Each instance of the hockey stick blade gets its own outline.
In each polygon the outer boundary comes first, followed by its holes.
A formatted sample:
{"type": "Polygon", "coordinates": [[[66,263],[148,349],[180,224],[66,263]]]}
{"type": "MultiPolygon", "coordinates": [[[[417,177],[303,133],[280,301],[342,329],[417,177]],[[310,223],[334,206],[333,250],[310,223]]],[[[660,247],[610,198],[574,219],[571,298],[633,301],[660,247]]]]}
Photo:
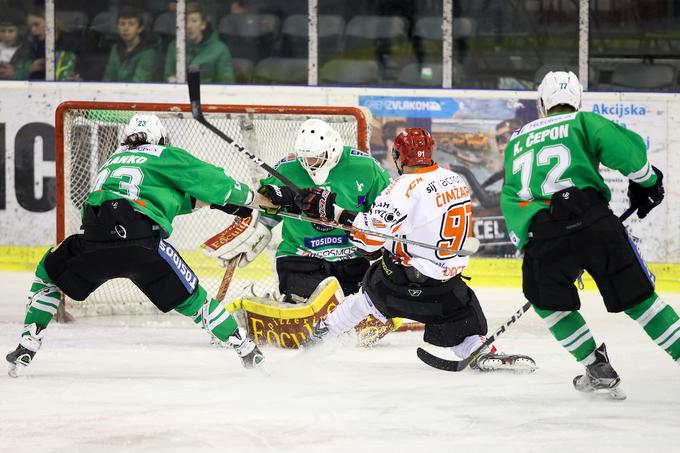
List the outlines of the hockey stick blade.
{"type": "Polygon", "coordinates": [[[462,371],[482,353],[486,347],[490,345],[501,335],[505,332],[507,328],[523,315],[531,306],[531,302],[526,302],[506,323],[502,325],[490,336],[488,336],[485,342],[465,359],[457,361],[444,359],[434,355],[419,347],[417,353],[418,358],[426,364],[434,368],[446,371],[457,372],[462,371]]]}

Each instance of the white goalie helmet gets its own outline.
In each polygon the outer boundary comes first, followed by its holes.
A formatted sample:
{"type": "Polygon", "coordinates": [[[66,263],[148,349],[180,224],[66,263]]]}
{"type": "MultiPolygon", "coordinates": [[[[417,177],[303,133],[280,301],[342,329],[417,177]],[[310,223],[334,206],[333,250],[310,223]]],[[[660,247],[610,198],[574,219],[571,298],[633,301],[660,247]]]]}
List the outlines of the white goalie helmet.
{"type": "Polygon", "coordinates": [[[168,143],[166,129],[157,116],[153,114],[135,114],[129,122],[125,129],[124,133],[126,137],[130,136],[137,133],[145,133],[148,143],[154,145],[167,145],[168,143]]]}
{"type": "Polygon", "coordinates": [[[583,88],[574,72],[554,71],[546,74],[538,88],[538,96],[537,105],[539,117],[545,117],[550,109],[555,106],[562,104],[570,105],[578,111],[581,107],[583,88]]]}
{"type": "Polygon", "coordinates": [[[295,149],[298,160],[313,180],[315,184],[319,185],[324,183],[333,167],[337,164],[342,154],[343,147],[342,140],[338,132],[327,123],[319,119],[307,119],[300,127],[298,131],[295,143],[295,149]]]}

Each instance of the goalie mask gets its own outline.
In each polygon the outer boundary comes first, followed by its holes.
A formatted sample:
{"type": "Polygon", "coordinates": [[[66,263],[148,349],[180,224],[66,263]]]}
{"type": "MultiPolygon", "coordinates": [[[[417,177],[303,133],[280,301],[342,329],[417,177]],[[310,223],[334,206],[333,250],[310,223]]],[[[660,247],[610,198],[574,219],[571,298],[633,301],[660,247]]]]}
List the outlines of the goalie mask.
{"type": "Polygon", "coordinates": [[[539,117],[546,117],[549,110],[558,105],[565,104],[573,107],[576,111],[580,110],[582,98],[583,88],[576,75],[572,72],[557,71],[546,74],[538,88],[538,95],[537,106],[539,117]]]}
{"type": "Polygon", "coordinates": [[[299,128],[295,144],[295,149],[297,157],[302,166],[307,172],[316,185],[324,184],[328,176],[333,167],[337,164],[342,154],[343,146],[339,133],[324,121],[317,119],[308,119],[299,128]]]}
{"type": "Polygon", "coordinates": [[[126,127],[124,133],[126,137],[130,137],[134,135],[141,136],[142,133],[146,139],[145,142],[154,145],[168,145],[167,131],[157,116],[152,114],[135,114],[126,127]]]}

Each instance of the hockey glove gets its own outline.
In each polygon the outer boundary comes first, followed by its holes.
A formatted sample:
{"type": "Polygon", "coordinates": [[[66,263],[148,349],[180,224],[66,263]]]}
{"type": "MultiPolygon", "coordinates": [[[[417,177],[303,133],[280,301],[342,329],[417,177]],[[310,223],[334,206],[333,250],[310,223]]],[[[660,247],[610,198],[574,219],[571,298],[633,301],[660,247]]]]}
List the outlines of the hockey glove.
{"type": "Polygon", "coordinates": [[[637,207],[637,214],[640,219],[645,218],[653,208],[657,206],[663,201],[665,193],[663,185],[663,174],[658,168],[651,166],[657,177],[656,183],[653,185],[648,187],[644,187],[639,184],[629,180],[628,195],[631,207],[637,207]]]}
{"type": "Polygon", "coordinates": [[[301,207],[302,211],[311,218],[317,218],[326,221],[335,221],[335,206],[336,194],[328,190],[321,188],[311,188],[309,189],[303,189],[303,197],[301,207]]]}
{"type": "Polygon", "coordinates": [[[234,215],[240,218],[246,218],[252,216],[253,209],[243,206],[231,204],[228,204],[223,205],[211,204],[209,209],[216,209],[224,212],[231,215],[234,215]]]}
{"type": "Polygon", "coordinates": [[[271,231],[265,225],[258,221],[258,214],[254,212],[253,217],[249,217],[242,220],[239,219],[227,228],[206,241],[201,247],[204,252],[210,256],[217,257],[223,266],[231,259],[243,254],[239,262],[239,267],[245,267],[257,257],[265,248],[271,240],[272,236],[271,231]]]}
{"type": "MultiPolygon", "coordinates": [[[[295,192],[290,188],[286,186],[270,185],[261,186],[261,188],[257,191],[261,194],[265,196],[274,204],[286,209],[287,212],[300,213],[299,205],[301,200],[297,197],[295,192]]],[[[270,214],[275,214],[278,210],[275,212],[266,211],[270,214]]]]}

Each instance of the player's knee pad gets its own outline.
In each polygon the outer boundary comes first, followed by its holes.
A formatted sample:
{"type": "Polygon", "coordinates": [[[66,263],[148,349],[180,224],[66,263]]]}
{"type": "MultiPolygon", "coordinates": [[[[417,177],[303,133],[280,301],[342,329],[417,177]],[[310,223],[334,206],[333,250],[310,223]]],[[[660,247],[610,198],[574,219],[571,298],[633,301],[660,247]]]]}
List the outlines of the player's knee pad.
{"type": "Polygon", "coordinates": [[[486,335],[488,327],[486,318],[482,310],[476,295],[469,287],[467,297],[465,303],[465,308],[461,309],[457,314],[446,321],[439,323],[427,323],[425,327],[424,337],[424,341],[431,344],[442,347],[450,347],[459,344],[467,337],[474,335],[486,335]]]}
{"type": "Polygon", "coordinates": [[[606,277],[610,281],[605,290],[602,284],[601,289],[604,302],[609,312],[619,312],[635,306],[648,298],[654,291],[654,285],[646,271],[644,264],[634,260],[606,277]]]}

